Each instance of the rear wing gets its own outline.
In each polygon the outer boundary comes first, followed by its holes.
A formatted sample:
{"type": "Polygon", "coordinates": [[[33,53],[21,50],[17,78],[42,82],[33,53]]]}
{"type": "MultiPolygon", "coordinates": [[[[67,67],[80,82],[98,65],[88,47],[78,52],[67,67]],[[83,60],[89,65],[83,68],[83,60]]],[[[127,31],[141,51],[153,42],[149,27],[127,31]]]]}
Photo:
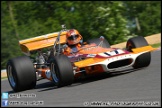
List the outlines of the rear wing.
{"type": "MultiPolygon", "coordinates": [[[[20,47],[23,53],[27,55],[30,55],[30,51],[32,51],[44,48],[49,47],[55,44],[53,43],[55,42],[59,32],[55,32],[53,33],[47,34],[40,36],[39,36],[32,38],[21,40],[19,42],[20,47]]],[[[65,31],[61,33],[60,36],[60,44],[62,44],[66,43],[66,31],[65,31]]]]}

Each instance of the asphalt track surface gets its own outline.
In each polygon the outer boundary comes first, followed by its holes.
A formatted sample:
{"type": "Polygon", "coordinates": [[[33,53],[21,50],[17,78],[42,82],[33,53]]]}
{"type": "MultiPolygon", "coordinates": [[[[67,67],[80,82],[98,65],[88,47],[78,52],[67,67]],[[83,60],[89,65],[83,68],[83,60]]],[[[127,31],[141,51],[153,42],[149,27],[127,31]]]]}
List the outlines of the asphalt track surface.
{"type": "MultiPolygon", "coordinates": [[[[96,105],[97,106],[118,106],[116,107],[124,106],[128,106],[128,107],[132,105],[139,106],[145,106],[149,107],[151,106],[155,107],[157,106],[161,106],[161,49],[160,51],[156,51],[151,53],[152,57],[151,63],[148,67],[136,70],[135,70],[131,68],[127,70],[118,71],[117,73],[107,74],[103,74],[96,76],[92,76],[81,80],[77,80],[70,86],[68,86],[60,88],[56,88],[53,84],[53,83],[45,79],[38,81],[35,89],[23,91],[18,93],[14,93],[11,88],[8,82],[8,80],[2,80],[1,83],[1,93],[6,92],[10,93],[9,94],[9,95],[14,94],[35,94],[36,97],[31,98],[20,98],[12,97],[14,98],[9,97],[8,101],[10,102],[14,101],[29,102],[31,107],[39,106],[39,107],[43,106],[50,107],[70,107],[77,106],[75,107],[95,106],[94,101],[95,102],[99,105],[96,105]],[[39,102],[43,102],[43,104],[35,105],[39,102]],[[34,103],[32,106],[30,102],[34,103]]],[[[23,106],[27,107],[27,105],[21,105],[23,106]]]]}

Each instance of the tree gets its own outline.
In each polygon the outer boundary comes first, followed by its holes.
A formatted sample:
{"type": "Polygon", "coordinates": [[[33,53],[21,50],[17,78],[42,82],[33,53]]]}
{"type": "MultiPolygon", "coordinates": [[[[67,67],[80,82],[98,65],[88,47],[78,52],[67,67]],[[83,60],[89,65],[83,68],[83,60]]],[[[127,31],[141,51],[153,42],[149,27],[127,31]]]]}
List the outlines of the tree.
{"type": "Polygon", "coordinates": [[[11,12],[10,14],[11,10],[13,12],[11,9],[11,4],[7,4],[7,2],[6,1],[2,1],[1,4],[1,10],[2,8],[1,13],[1,68],[5,68],[7,60],[13,57],[15,57],[15,55],[20,55],[20,50],[18,46],[19,46],[18,41],[16,36],[18,36],[17,32],[16,34],[16,29],[14,24],[15,24],[16,20],[13,24],[13,19],[11,17],[11,12]]]}
{"type": "Polygon", "coordinates": [[[102,35],[108,40],[110,44],[113,44],[124,41],[124,37],[126,37],[129,32],[126,27],[127,22],[125,17],[123,14],[126,9],[123,4],[123,2],[117,1],[12,1],[8,2],[3,0],[1,3],[1,30],[2,42],[1,49],[2,53],[1,60],[1,64],[2,68],[5,68],[6,63],[8,59],[21,55],[22,55],[19,45],[19,40],[30,38],[61,30],[61,25],[66,23],[67,29],[74,28],[78,30],[83,37],[85,41],[91,38],[98,38],[102,35]]]}
{"type": "Polygon", "coordinates": [[[126,5],[127,11],[126,10],[125,14],[127,17],[129,21],[129,28],[131,32],[131,34],[141,35],[142,36],[146,36],[154,34],[161,32],[161,1],[130,1],[132,2],[127,1],[125,3],[124,1],[125,7],[126,5]]]}
{"type": "Polygon", "coordinates": [[[107,1],[103,2],[99,2],[101,3],[96,8],[94,11],[95,14],[93,18],[94,23],[92,23],[91,28],[92,29],[88,29],[93,37],[95,35],[96,37],[101,35],[105,36],[108,40],[110,44],[115,44],[124,41],[124,39],[129,33],[129,32],[126,27],[127,22],[125,17],[123,15],[124,10],[125,12],[125,7],[124,7],[122,2],[116,1],[107,1]],[[103,5],[100,5],[101,4],[103,5]]]}

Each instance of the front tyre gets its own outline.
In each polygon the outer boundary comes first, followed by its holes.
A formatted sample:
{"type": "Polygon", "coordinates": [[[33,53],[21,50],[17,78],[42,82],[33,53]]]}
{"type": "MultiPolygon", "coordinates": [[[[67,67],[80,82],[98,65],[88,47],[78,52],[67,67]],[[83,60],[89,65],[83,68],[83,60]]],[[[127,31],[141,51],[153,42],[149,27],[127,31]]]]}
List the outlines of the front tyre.
{"type": "Polygon", "coordinates": [[[57,87],[60,87],[70,85],[72,84],[74,80],[74,76],[73,69],[71,62],[70,62],[68,57],[64,55],[57,55],[53,57],[50,63],[50,69],[52,76],[53,81],[57,87]]]}
{"type": "MultiPolygon", "coordinates": [[[[136,37],[132,38],[131,38],[127,41],[126,48],[128,51],[132,52],[133,47],[134,48],[137,48],[145,46],[148,46],[148,44],[145,38],[141,36],[136,37]]],[[[137,68],[145,67],[149,65],[151,61],[151,54],[152,53],[149,52],[145,53],[137,57],[134,65],[132,66],[136,69],[137,68]]]]}

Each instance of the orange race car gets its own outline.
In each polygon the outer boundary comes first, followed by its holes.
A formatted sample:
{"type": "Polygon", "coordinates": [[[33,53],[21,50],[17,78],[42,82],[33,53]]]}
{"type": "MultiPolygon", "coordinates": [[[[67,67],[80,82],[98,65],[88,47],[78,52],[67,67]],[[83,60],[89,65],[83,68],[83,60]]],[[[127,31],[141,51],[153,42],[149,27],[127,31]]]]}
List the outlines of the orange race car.
{"type": "Polygon", "coordinates": [[[100,73],[105,72],[109,73],[125,68],[129,67],[138,68],[145,67],[149,65],[151,61],[151,53],[149,52],[156,50],[156,49],[149,46],[146,40],[141,36],[135,37],[128,40],[126,45],[126,49],[112,48],[106,39],[102,36],[99,38],[89,40],[83,44],[80,50],[76,52],[70,53],[69,55],[65,55],[61,52],[63,47],[62,45],[66,43],[65,35],[67,31],[64,25],[61,27],[63,28],[60,32],[56,32],[40,36],[19,41],[20,47],[25,56],[22,56],[10,59],[7,64],[7,74],[10,85],[14,91],[21,91],[34,88],[36,86],[36,82],[40,79],[44,78],[54,82],[55,85],[59,87],[69,85],[73,83],[74,79],[92,74],[100,73]],[[36,56],[33,60],[32,55],[36,56]]]}

